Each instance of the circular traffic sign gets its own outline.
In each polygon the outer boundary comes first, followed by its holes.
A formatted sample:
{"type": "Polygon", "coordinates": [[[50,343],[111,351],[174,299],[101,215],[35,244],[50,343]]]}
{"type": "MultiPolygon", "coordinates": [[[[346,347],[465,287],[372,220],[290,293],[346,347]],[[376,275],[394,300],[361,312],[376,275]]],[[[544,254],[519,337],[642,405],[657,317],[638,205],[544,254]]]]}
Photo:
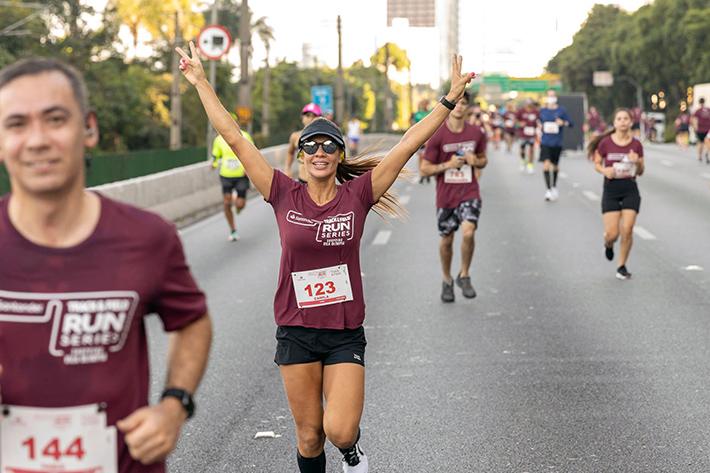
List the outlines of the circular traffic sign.
{"type": "Polygon", "coordinates": [[[197,46],[201,53],[207,58],[213,60],[218,60],[229,51],[232,41],[231,37],[226,29],[219,25],[210,25],[203,28],[199,34],[197,40],[197,46]]]}

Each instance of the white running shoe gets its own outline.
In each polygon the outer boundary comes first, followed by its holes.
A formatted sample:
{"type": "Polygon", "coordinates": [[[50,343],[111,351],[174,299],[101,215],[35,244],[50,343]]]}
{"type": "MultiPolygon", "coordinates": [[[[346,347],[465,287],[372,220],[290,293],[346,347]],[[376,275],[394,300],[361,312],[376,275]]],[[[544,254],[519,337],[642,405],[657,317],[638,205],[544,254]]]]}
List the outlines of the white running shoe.
{"type": "Polygon", "coordinates": [[[357,443],[343,456],[342,464],[343,462],[343,473],[368,473],[368,461],[366,456],[357,443]]]}
{"type": "Polygon", "coordinates": [[[544,200],[547,201],[552,201],[552,193],[550,189],[547,189],[544,196],[544,200]]]}
{"type": "Polygon", "coordinates": [[[525,162],[523,161],[524,162],[520,165],[519,170],[521,173],[525,171],[525,162]]]}
{"type": "Polygon", "coordinates": [[[555,201],[558,199],[559,195],[558,191],[556,187],[553,187],[551,188],[552,200],[555,201]]]}
{"type": "Polygon", "coordinates": [[[534,174],[534,169],[532,164],[530,162],[527,166],[527,173],[530,175],[534,174]]]}

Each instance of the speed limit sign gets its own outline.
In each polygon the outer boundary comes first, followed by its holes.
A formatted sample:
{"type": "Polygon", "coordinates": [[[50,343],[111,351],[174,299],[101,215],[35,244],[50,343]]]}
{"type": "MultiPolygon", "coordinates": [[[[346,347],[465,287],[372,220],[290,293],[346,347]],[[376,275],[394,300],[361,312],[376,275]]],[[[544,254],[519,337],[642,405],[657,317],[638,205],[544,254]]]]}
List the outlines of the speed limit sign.
{"type": "Polygon", "coordinates": [[[229,51],[232,41],[231,37],[226,29],[219,25],[209,25],[202,29],[197,39],[197,46],[201,53],[207,58],[213,60],[218,60],[229,51]]]}

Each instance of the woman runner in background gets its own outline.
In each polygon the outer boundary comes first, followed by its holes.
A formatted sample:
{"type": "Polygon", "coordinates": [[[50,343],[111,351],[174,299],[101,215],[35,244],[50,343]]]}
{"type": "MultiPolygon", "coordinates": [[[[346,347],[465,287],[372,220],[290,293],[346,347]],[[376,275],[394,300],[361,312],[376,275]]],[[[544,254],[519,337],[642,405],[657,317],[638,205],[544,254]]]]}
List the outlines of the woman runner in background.
{"type": "Polygon", "coordinates": [[[358,444],[360,433],[359,425],[364,405],[364,351],[366,342],[362,325],[365,316],[359,256],[359,247],[366,217],[371,208],[396,215],[399,204],[387,192],[409,159],[440,126],[463,95],[465,87],[474,75],[461,73],[462,58],[454,56],[450,91],[428,115],[404,134],[400,142],[382,158],[345,158],[346,144],[338,127],[327,119],[316,119],[303,129],[299,142],[299,158],[304,162],[308,175],[307,183],[298,183],[272,167],[258,150],[242,135],[238,126],[223,107],[206,78],[195,47],[191,41],[192,58],[180,48],[176,48],[182,58],[180,68],[189,82],[195,86],[211,122],[241,159],[253,184],[274,209],[282,245],[281,265],[274,306],[277,329],[277,347],[275,361],[279,365],[298,436],[297,462],[301,473],[325,473],[326,458],[323,448],[327,437],[343,454],[343,472],[362,473],[369,471],[367,459],[358,444]]]}
{"type": "Polygon", "coordinates": [[[589,158],[594,160],[594,168],[605,176],[602,200],[602,208],[604,223],[604,249],[606,258],[611,261],[614,256],[613,246],[621,233],[620,251],[616,277],[620,279],[629,279],[631,275],[625,265],[632,245],[634,224],[640,207],[641,200],[635,177],[644,173],[643,148],[641,143],[632,133],[632,114],[629,109],[621,108],[614,112],[613,128],[592,140],[589,145],[587,152],[589,158]]]}

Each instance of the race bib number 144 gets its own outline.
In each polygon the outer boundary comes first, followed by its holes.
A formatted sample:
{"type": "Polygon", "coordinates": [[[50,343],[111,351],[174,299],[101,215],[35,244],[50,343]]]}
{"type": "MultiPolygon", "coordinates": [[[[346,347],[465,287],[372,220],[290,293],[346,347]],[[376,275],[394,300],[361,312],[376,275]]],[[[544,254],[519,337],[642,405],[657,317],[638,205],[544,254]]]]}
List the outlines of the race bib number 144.
{"type": "Polygon", "coordinates": [[[106,427],[106,414],[96,404],[69,408],[38,408],[19,406],[1,406],[2,410],[0,421],[0,473],[117,473],[117,443],[115,426],[106,427]]]}

